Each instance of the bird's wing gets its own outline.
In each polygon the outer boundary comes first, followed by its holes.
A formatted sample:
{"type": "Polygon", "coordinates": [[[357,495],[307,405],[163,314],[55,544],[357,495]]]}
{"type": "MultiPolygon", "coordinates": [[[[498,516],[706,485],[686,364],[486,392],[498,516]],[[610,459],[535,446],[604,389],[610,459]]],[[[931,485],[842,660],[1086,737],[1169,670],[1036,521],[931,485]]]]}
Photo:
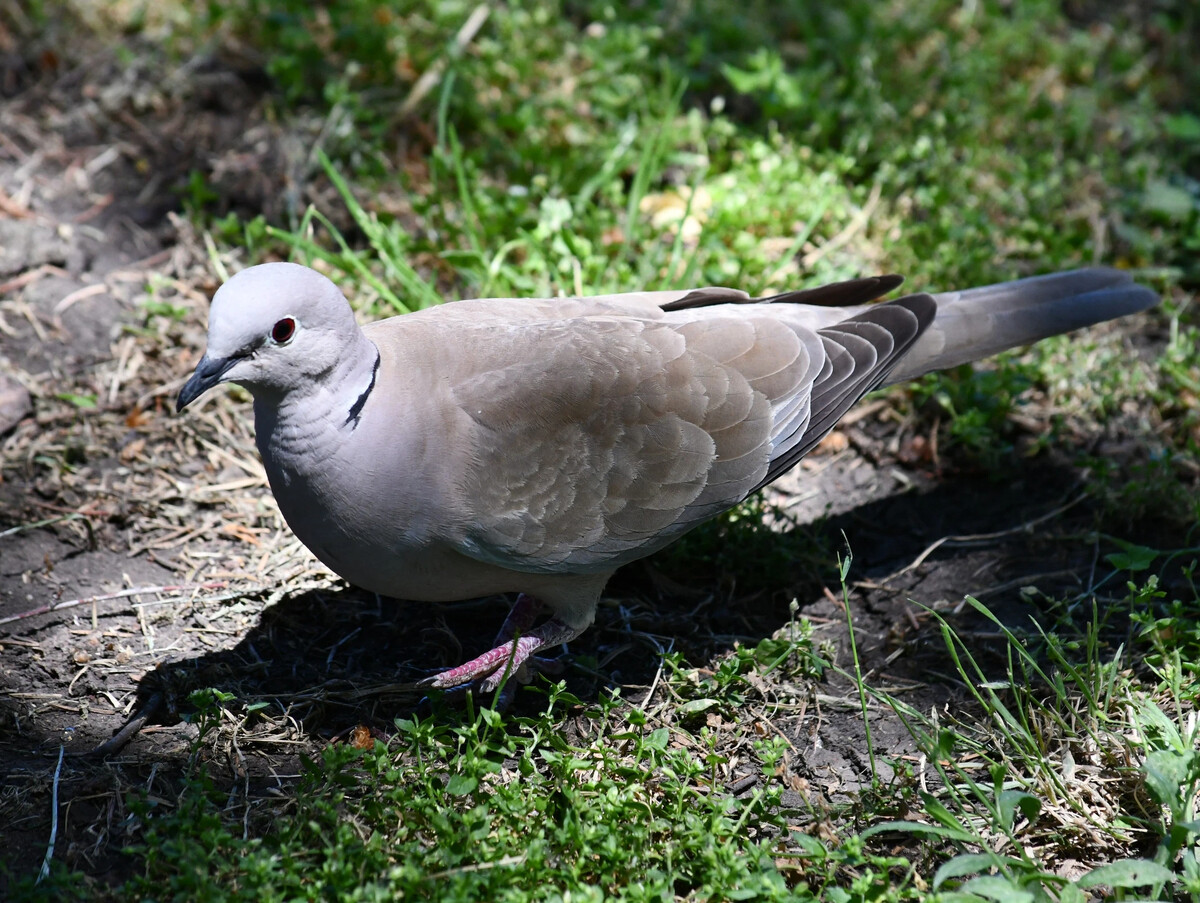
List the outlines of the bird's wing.
{"type": "MultiPolygon", "coordinates": [[[[934,302],[924,295],[870,307],[831,327],[807,328],[791,303],[787,319],[772,314],[777,305],[690,306],[651,317],[613,315],[606,298],[598,315],[558,320],[504,319],[503,308],[492,307],[487,318],[456,318],[456,342],[471,366],[448,376],[449,396],[469,427],[462,434],[470,465],[460,477],[459,493],[470,515],[459,544],[471,556],[512,569],[544,572],[610,570],[663,546],[698,523],[730,507],[798,461],[863,393],[878,384],[933,316],[934,302]]],[[[828,320],[824,309],[814,322],[828,320]]]]}

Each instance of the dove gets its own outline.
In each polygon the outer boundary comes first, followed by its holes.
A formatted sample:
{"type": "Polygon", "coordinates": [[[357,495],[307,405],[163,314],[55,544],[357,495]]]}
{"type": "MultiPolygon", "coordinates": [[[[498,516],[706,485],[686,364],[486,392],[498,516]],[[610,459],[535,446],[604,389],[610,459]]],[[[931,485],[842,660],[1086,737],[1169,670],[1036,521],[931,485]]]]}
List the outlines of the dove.
{"type": "Polygon", "coordinates": [[[333,282],[309,267],[277,261],[246,268],[219,288],[212,300],[205,353],[177,397],[179,411],[220,382],[240,383],[253,397],[256,442],[282,516],[304,545],[347,582],[382,595],[432,603],[518,593],[492,650],[429,679],[438,688],[477,686],[493,691],[512,675],[525,678],[535,653],[573,640],[590,626],[606,582],[618,568],[661,549],[692,528],[737,504],[793,467],[866,392],[1150,307],[1159,297],[1118,270],[1093,267],[965,290],[878,300],[902,284],[899,276],[869,277],[755,299],[736,289],[708,288],[546,299],[459,300],[360,326],[347,299],[333,282]]]}

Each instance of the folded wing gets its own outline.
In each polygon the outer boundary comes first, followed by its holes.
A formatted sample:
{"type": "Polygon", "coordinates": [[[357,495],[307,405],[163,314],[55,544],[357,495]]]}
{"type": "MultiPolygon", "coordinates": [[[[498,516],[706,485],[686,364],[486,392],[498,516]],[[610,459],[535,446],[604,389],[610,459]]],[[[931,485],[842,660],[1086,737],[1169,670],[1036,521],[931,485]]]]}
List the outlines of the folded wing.
{"type": "MultiPolygon", "coordinates": [[[[653,315],[616,316],[606,298],[599,315],[512,323],[490,358],[497,362],[455,382],[452,391],[456,405],[470,421],[471,469],[461,489],[473,516],[460,544],[468,555],[515,569],[541,572],[610,570],[664,546],[700,522],[732,506],[794,465],[864,393],[879,385],[932,319],[937,305],[929,296],[913,296],[864,309],[834,325],[809,329],[789,297],[758,305],[685,302],[653,315]]],[[[879,286],[854,291],[855,301],[879,286]]]]}

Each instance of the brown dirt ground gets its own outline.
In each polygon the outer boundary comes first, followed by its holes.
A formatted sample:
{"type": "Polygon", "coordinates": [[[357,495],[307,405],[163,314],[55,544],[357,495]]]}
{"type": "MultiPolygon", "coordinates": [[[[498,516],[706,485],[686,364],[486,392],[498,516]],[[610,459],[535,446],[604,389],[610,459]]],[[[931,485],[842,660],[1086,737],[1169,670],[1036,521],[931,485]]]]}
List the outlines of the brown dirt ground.
{"type": "MultiPolygon", "coordinates": [[[[244,395],[218,393],[181,417],[173,414],[172,398],[202,351],[206,300],[216,284],[200,240],[176,213],[179,187],[193,167],[207,172],[227,206],[254,212],[311,194],[304,126],[268,123],[254,78],[217,64],[198,65],[174,82],[100,52],[72,68],[53,59],[6,73],[0,139],[0,375],[28,389],[33,409],[0,437],[0,619],[52,604],[62,607],[0,626],[0,849],[18,875],[38,868],[49,834],[51,784],[60,745],[79,753],[104,743],[139,711],[149,715],[144,729],[103,758],[67,758],[61,775],[58,856],[96,876],[118,878],[127,865],[118,851],[129,839],[122,792],[133,786],[170,802],[192,751],[195,727],[179,719],[187,691],[212,686],[269,706],[264,716],[202,753],[220,781],[248,781],[261,794],[289,783],[298,757],[359,723],[383,731],[419,703],[411,681],[483,648],[503,617],[497,600],[436,607],[374,598],[335,580],[289,535],[264,484],[244,395]],[[179,317],[151,314],[148,302],[177,306],[179,317]],[[77,407],[70,395],[95,397],[95,407],[77,407]]],[[[1086,476],[1051,452],[1013,466],[999,478],[922,460],[912,437],[930,426],[900,421],[887,401],[872,405],[781,485],[774,499],[790,509],[826,556],[820,565],[798,560],[792,573],[766,575],[754,591],[677,576],[666,559],[635,566],[614,580],[593,629],[573,645],[567,684],[585,702],[612,685],[640,704],[660,669],[660,649],[675,648],[702,671],[737,643],[751,643],[787,627],[793,598],[848,666],[845,621],[828,556],[843,531],[855,555],[852,608],[869,680],[922,709],[962,706],[963,695],[929,620],[911,601],[951,609],[970,591],[1016,622],[1033,610],[1020,593],[1029,584],[1056,598],[1089,591],[1098,577],[1093,504],[1086,500],[1038,521],[1079,498],[1086,476]],[[912,566],[932,543],[959,536],[912,566]]],[[[762,686],[774,714],[768,727],[789,739],[794,787],[816,799],[835,800],[860,787],[867,772],[863,726],[847,682],[833,675],[814,687],[762,686]]],[[[913,762],[914,745],[896,719],[881,708],[871,711],[875,741],[886,757],[913,762]]],[[[1080,438],[1097,453],[1144,454],[1134,419],[1131,436],[1114,427],[1080,438]]],[[[673,717],[660,680],[652,705],[660,720],[673,717]]],[[[981,630],[972,641],[981,654],[997,639],[981,630]]],[[[1118,329],[1146,333],[1151,320],[1134,320],[1118,329]]]]}

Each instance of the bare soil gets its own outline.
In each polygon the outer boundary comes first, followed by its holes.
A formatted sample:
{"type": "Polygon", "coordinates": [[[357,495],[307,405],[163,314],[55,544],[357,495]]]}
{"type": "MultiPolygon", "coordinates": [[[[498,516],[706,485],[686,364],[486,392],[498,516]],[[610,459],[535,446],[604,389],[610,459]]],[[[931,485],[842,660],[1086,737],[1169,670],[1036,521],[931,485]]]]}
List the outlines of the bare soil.
{"type": "MultiPolygon", "coordinates": [[[[253,448],[250,412],[244,395],[219,393],[182,417],[173,413],[173,396],[202,352],[207,297],[217,285],[201,240],[178,214],[190,170],[205,171],[226,208],[279,213],[287,197],[303,202],[310,191],[304,126],[268,123],[255,75],[205,60],[166,78],[150,64],[118,65],[116,53],[97,49],[70,65],[48,57],[8,73],[0,123],[0,399],[29,392],[29,411],[16,399],[0,440],[0,619],[59,605],[0,625],[0,857],[16,875],[38,869],[50,834],[51,790],[60,746],[68,751],[58,783],[60,806],[57,857],[102,879],[118,880],[129,864],[119,851],[129,840],[125,792],[135,787],[169,805],[194,748],[186,696],[204,686],[231,692],[241,704],[268,703],[260,716],[229,728],[234,741],[199,752],[219,782],[248,782],[260,793],[289,784],[299,758],[359,724],[381,732],[423,703],[412,682],[484,648],[504,616],[498,599],[437,607],[377,598],[337,581],[291,538],[274,505],[253,448]],[[110,740],[135,716],[145,723],[122,744],[110,740]],[[107,743],[105,756],[75,756],[107,743]]],[[[751,592],[714,568],[712,579],[678,573],[668,555],[630,568],[613,581],[594,628],[572,646],[567,685],[585,703],[614,685],[632,702],[670,702],[657,678],[663,649],[676,649],[703,671],[732,649],[789,628],[793,598],[848,668],[846,617],[829,552],[848,544],[853,551],[851,610],[868,679],[921,709],[963,706],[964,695],[923,605],[951,610],[972,592],[1016,625],[1040,611],[1030,585],[1051,598],[1085,592],[1097,579],[1096,505],[1083,492],[1087,479],[1064,450],[1009,461],[999,477],[928,455],[930,422],[899,420],[886,400],[848,426],[778,486],[774,497],[812,538],[814,551],[786,572],[759,575],[751,592]]],[[[767,685],[747,721],[771,705],[770,729],[788,738],[794,789],[812,802],[844,800],[867,776],[863,722],[848,682],[832,673],[814,686],[767,685]]],[[[1146,452],[1134,417],[1126,425],[1085,430],[1078,443],[1134,461],[1146,452]]],[[[913,762],[914,744],[896,718],[881,708],[871,712],[874,741],[887,761],[913,762]]],[[[958,622],[983,658],[996,638],[965,617],[958,622]]],[[[1112,327],[1153,346],[1147,319],[1112,327]]],[[[536,707],[545,697],[521,692],[515,705],[536,707]]]]}

